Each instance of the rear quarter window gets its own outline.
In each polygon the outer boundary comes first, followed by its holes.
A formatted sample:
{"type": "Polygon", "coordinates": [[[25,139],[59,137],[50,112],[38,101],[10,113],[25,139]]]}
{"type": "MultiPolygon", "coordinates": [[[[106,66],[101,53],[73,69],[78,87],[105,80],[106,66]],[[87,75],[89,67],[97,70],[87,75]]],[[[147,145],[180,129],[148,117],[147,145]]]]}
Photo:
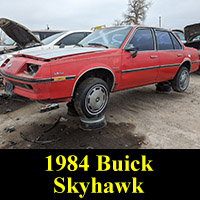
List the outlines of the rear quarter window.
{"type": "Polygon", "coordinates": [[[174,46],[174,49],[179,50],[183,48],[182,46],[172,33],[170,33],[171,38],[174,46]]]}

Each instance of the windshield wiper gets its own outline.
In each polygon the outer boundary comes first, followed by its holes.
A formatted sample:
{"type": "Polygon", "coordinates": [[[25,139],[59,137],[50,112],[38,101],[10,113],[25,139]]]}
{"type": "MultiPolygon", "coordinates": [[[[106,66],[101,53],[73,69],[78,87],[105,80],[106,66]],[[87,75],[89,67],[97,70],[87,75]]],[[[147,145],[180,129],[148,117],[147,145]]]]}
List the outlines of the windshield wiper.
{"type": "Polygon", "coordinates": [[[103,44],[99,43],[88,43],[88,45],[97,46],[106,47],[104,48],[109,48],[109,47],[103,44]]]}
{"type": "Polygon", "coordinates": [[[81,44],[77,43],[77,44],[74,45],[80,47],[85,47],[81,44]]]}

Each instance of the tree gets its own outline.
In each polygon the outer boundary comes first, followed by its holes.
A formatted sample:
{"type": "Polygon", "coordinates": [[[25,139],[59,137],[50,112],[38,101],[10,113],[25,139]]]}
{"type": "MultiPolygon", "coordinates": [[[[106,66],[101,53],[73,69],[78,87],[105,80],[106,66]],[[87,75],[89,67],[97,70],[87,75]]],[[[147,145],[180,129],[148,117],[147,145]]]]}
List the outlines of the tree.
{"type": "Polygon", "coordinates": [[[120,20],[115,20],[114,24],[117,25],[123,25],[121,24],[129,25],[133,24],[138,25],[144,22],[146,18],[146,13],[152,4],[152,2],[150,2],[146,3],[146,0],[129,0],[128,3],[128,9],[127,11],[123,16],[124,19],[120,22],[120,20]]]}

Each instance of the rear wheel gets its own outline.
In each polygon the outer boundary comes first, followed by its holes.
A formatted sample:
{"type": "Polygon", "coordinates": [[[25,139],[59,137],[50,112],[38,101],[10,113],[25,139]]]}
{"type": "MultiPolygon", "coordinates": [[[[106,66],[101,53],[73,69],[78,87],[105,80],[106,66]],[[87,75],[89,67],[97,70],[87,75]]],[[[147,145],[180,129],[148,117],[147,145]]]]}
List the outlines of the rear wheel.
{"type": "Polygon", "coordinates": [[[172,87],[174,91],[181,92],[183,92],[188,88],[189,84],[190,77],[188,68],[187,68],[183,66],[183,67],[180,68],[180,69],[173,80],[172,80],[171,84],[172,82],[172,87]]]}
{"type": "Polygon", "coordinates": [[[97,78],[89,78],[85,80],[78,86],[78,87],[75,93],[74,104],[76,110],[81,117],[92,118],[98,117],[102,115],[104,112],[108,103],[109,99],[109,88],[107,84],[104,80],[97,78]]]}

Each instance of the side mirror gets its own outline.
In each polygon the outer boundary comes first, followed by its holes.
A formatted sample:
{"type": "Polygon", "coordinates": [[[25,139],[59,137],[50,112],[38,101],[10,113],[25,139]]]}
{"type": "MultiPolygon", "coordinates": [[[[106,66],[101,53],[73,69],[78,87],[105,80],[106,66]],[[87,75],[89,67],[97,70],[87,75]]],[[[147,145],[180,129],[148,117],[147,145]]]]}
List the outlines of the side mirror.
{"type": "Polygon", "coordinates": [[[136,57],[138,52],[138,48],[134,47],[129,47],[124,50],[132,54],[132,57],[135,58],[136,57]]]}

